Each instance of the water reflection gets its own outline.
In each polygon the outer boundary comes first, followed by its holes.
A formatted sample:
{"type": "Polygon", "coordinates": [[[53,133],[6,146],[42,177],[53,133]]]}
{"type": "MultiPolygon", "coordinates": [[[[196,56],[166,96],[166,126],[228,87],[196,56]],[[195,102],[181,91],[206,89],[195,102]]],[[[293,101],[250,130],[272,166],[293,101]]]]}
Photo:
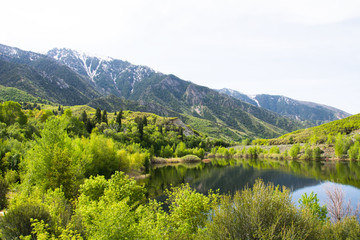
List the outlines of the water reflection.
{"type": "MultiPolygon", "coordinates": [[[[235,191],[243,189],[246,185],[252,186],[256,179],[260,178],[267,182],[272,182],[276,185],[283,185],[291,189],[295,194],[298,190],[313,186],[319,186],[325,181],[339,183],[353,186],[357,195],[360,196],[360,166],[359,162],[347,162],[291,161],[259,160],[235,160],[215,159],[208,163],[201,163],[193,165],[182,165],[162,166],[151,169],[151,176],[143,181],[148,190],[149,197],[158,197],[163,195],[164,190],[171,186],[176,186],[182,183],[188,183],[200,192],[205,193],[210,189],[214,190],[219,189],[220,193],[234,193],[235,191]]],[[[297,195],[294,195],[295,200],[297,195]]]]}

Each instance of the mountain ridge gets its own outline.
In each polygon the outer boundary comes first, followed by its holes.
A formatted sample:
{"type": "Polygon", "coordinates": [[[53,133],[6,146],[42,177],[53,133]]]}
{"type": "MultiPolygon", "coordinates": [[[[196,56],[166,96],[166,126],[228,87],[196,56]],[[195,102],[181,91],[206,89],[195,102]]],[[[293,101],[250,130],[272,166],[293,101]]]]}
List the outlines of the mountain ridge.
{"type": "Polygon", "coordinates": [[[233,97],[249,103],[253,105],[261,107],[277,113],[283,116],[289,117],[295,120],[303,121],[307,121],[314,125],[318,125],[332,121],[342,119],[352,115],[346,112],[339,109],[329,106],[308,101],[295,100],[295,99],[280,95],[258,94],[250,96],[232,89],[228,89],[224,88],[216,91],[233,97]]]}
{"type": "Polygon", "coordinates": [[[0,45],[0,64],[9,65],[8,69],[0,67],[0,84],[11,87],[16,87],[27,92],[54,102],[73,105],[78,104],[87,104],[91,106],[110,108],[117,110],[124,107],[134,110],[147,111],[164,116],[174,116],[190,122],[198,121],[205,125],[212,124],[220,129],[224,136],[228,133],[236,140],[240,140],[245,137],[253,138],[258,137],[266,138],[275,137],[302,127],[300,123],[296,122],[264,108],[260,108],[246,102],[220,93],[207,87],[183,80],[171,74],[163,74],[145,66],[134,65],[126,61],[109,58],[100,58],[96,56],[91,56],[69,49],[52,49],[46,55],[23,51],[19,49],[0,45]],[[27,69],[21,75],[16,69],[27,69]],[[26,84],[22,85],[24,78],[26,84]]]}

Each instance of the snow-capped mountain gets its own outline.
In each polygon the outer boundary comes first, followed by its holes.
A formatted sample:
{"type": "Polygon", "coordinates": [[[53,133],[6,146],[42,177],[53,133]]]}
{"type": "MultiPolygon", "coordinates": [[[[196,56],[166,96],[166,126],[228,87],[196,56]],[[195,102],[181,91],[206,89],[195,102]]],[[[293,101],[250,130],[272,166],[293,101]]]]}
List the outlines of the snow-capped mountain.
{"type": "Polygon", "coordinates": [[[63,104],[75,105],[73,104],[85,104],[93,99],[102,96],[89,82],[89,81],[66,66],[60,64],[53,59],[45,55],[28,51],[24,51],[20,49],[3,45],[0,44],[0,84],[9,87],[14,87],[29,93],[36,97],[40,97],[55,102],[60,102],[63,104]]]}
{"type": "MultiPolygon", "coordinates": [[[[68,49],[53,49],[45,55],[26,51],[15,48],[0,45],[0,85],[18,88],[36,97],[40,97],[64,105],[74,105],[85,104],[110,111],[117,111],[122,108],[131,110],[151,112],[164,116],[173,116],[180,117],[187,124],[195,120],[215,130],[208,131],[214,137],[222,136],[226,138],[239,139],[246,137],[274,137],[300,128],[303,124],[280,115],[266,109],[264,104],[258,96],[252,99],[248,96],[241,100],[220,93],[214,90],[181,79],[173,75],[167,75],[156,72],[148,67],[134,65],[125,61],[95,56],[68,49]]],[[[235,95],[235,91],[230,91],[235,95]]]]}
{"type": "Polygon", "coordinates": [[[331,121],[341,119],[352,115],[343,111],[332,107],[311,102],[301,101],[293,99],[288,97],[276,95],[261,94],[255,95],[247,95],[231,89],[220,89],[219,92],[249,103],[256,106],[264,108],[277,113],[284,116],[289,117],[296,120],[305,121],[310,121],[316,125],[331,121]]]}
{"type": "Polygon", "coordinates": [[[71,68],[73,70],[81,75],[86,76],[98,89],[100,91],[106,94],[113,94],[117,96],[122,96],[128,99],[132,93],[133,94],[135,88],[138,82],[151,77],[155,74],[161,74],[156,72],[150,68],[145,66],[134,65],[126,61],[118,60],[107,57],[101,57],[88,54],[65,48],[61,49],[56,48],[49,51],[47,55],[71,68]]]}

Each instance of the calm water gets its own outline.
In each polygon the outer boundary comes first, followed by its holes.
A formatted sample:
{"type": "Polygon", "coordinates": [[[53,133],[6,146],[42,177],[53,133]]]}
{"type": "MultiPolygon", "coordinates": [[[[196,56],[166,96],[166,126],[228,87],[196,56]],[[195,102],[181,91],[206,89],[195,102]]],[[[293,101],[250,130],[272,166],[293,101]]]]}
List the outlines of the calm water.
{"type": "Polygon", "coordinates": [[[183,183],[187,183],[201,193],[207,193],[209,189],[215,190],[219,189],[220,193],[233,193],[247,186],[251,187],[254,183],[256,179],[261,178],[265,182],[271,182],[276,185],[285,186],[291,190],[294,202],[297,202],[301,195],[305,192],[309,193],[313,192],[317,193],[320,200],[323,204],[328,200],[325,191],[328,187],[337,186],[341,187],[345,193],[347,199],[350,199],[354,207],[360,200],[360,162],[322,162],[284,161],[262,160],[221,160],[213,160],[208,163],[201,163],[190,165],[173,165],[159,166],[152,169],[150,178],[144,180],[146,186],[149,192],[149,196],[160,200],[164,200],[164,190],[171,186],[177,186],[183,183]]]}

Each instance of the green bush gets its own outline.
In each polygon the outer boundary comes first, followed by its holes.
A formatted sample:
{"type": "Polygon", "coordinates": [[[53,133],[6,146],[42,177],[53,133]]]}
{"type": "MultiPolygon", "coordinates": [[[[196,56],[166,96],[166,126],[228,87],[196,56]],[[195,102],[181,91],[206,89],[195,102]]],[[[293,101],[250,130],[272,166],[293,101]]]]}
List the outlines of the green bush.
{"type": "Polygon", "coordinates": [[[36,239],[36,236],[32,234],[33,227],[32,226],[32,219],[36,219],[40,221],[42,220],[51,227],[52,225],[51,218],[49,212],[39,205],[27,203],[28,204],[19,205],[14,208],[9,210],[1,220],[0,223],[0,228],[2,235],[2,239],[9,240],[18,239],[22,236],[32,235],[33,239],[36,239]]]}
{"type": "Polygon", "coordinates": [[[5,209],[3,208],[7,207],[8,202],[7,199],[7,194],[9,191],[9,186],[6,180],[2,178],[0,178],[0,209],[5,209]]]}
{"type": "Polygon", "coordinates": [[[183,162],[197,162],[202,160],[198,157],[199,156],[194,155],[187,155],[181,158],[183,162]]]}
{"type": "Polygon", "coordinates": [[[300,144],[294,144],[291,148],[289,152],[290,158],[291,156],[294,160],[296,158],[300,151],[300,144]]]}
{"type": "Polygon", "coordinates": [[[257,180],[252,189],[246,188],[241,192],[237,192],[233,197],[227,196],[223,196],[219,206],[215,209],[211,220],[207,222],[206,229],[200,232],[202,239],[284,239],[291,236],[291,239],[316,239],[320,238],[318,223],[316,219],[309,212],[299,213],[296,207],[292,204],[289,190],[285,189],[282,190],[278,187],[275,188],[272,184],[265,185],[261,180],[257,180]]]}

